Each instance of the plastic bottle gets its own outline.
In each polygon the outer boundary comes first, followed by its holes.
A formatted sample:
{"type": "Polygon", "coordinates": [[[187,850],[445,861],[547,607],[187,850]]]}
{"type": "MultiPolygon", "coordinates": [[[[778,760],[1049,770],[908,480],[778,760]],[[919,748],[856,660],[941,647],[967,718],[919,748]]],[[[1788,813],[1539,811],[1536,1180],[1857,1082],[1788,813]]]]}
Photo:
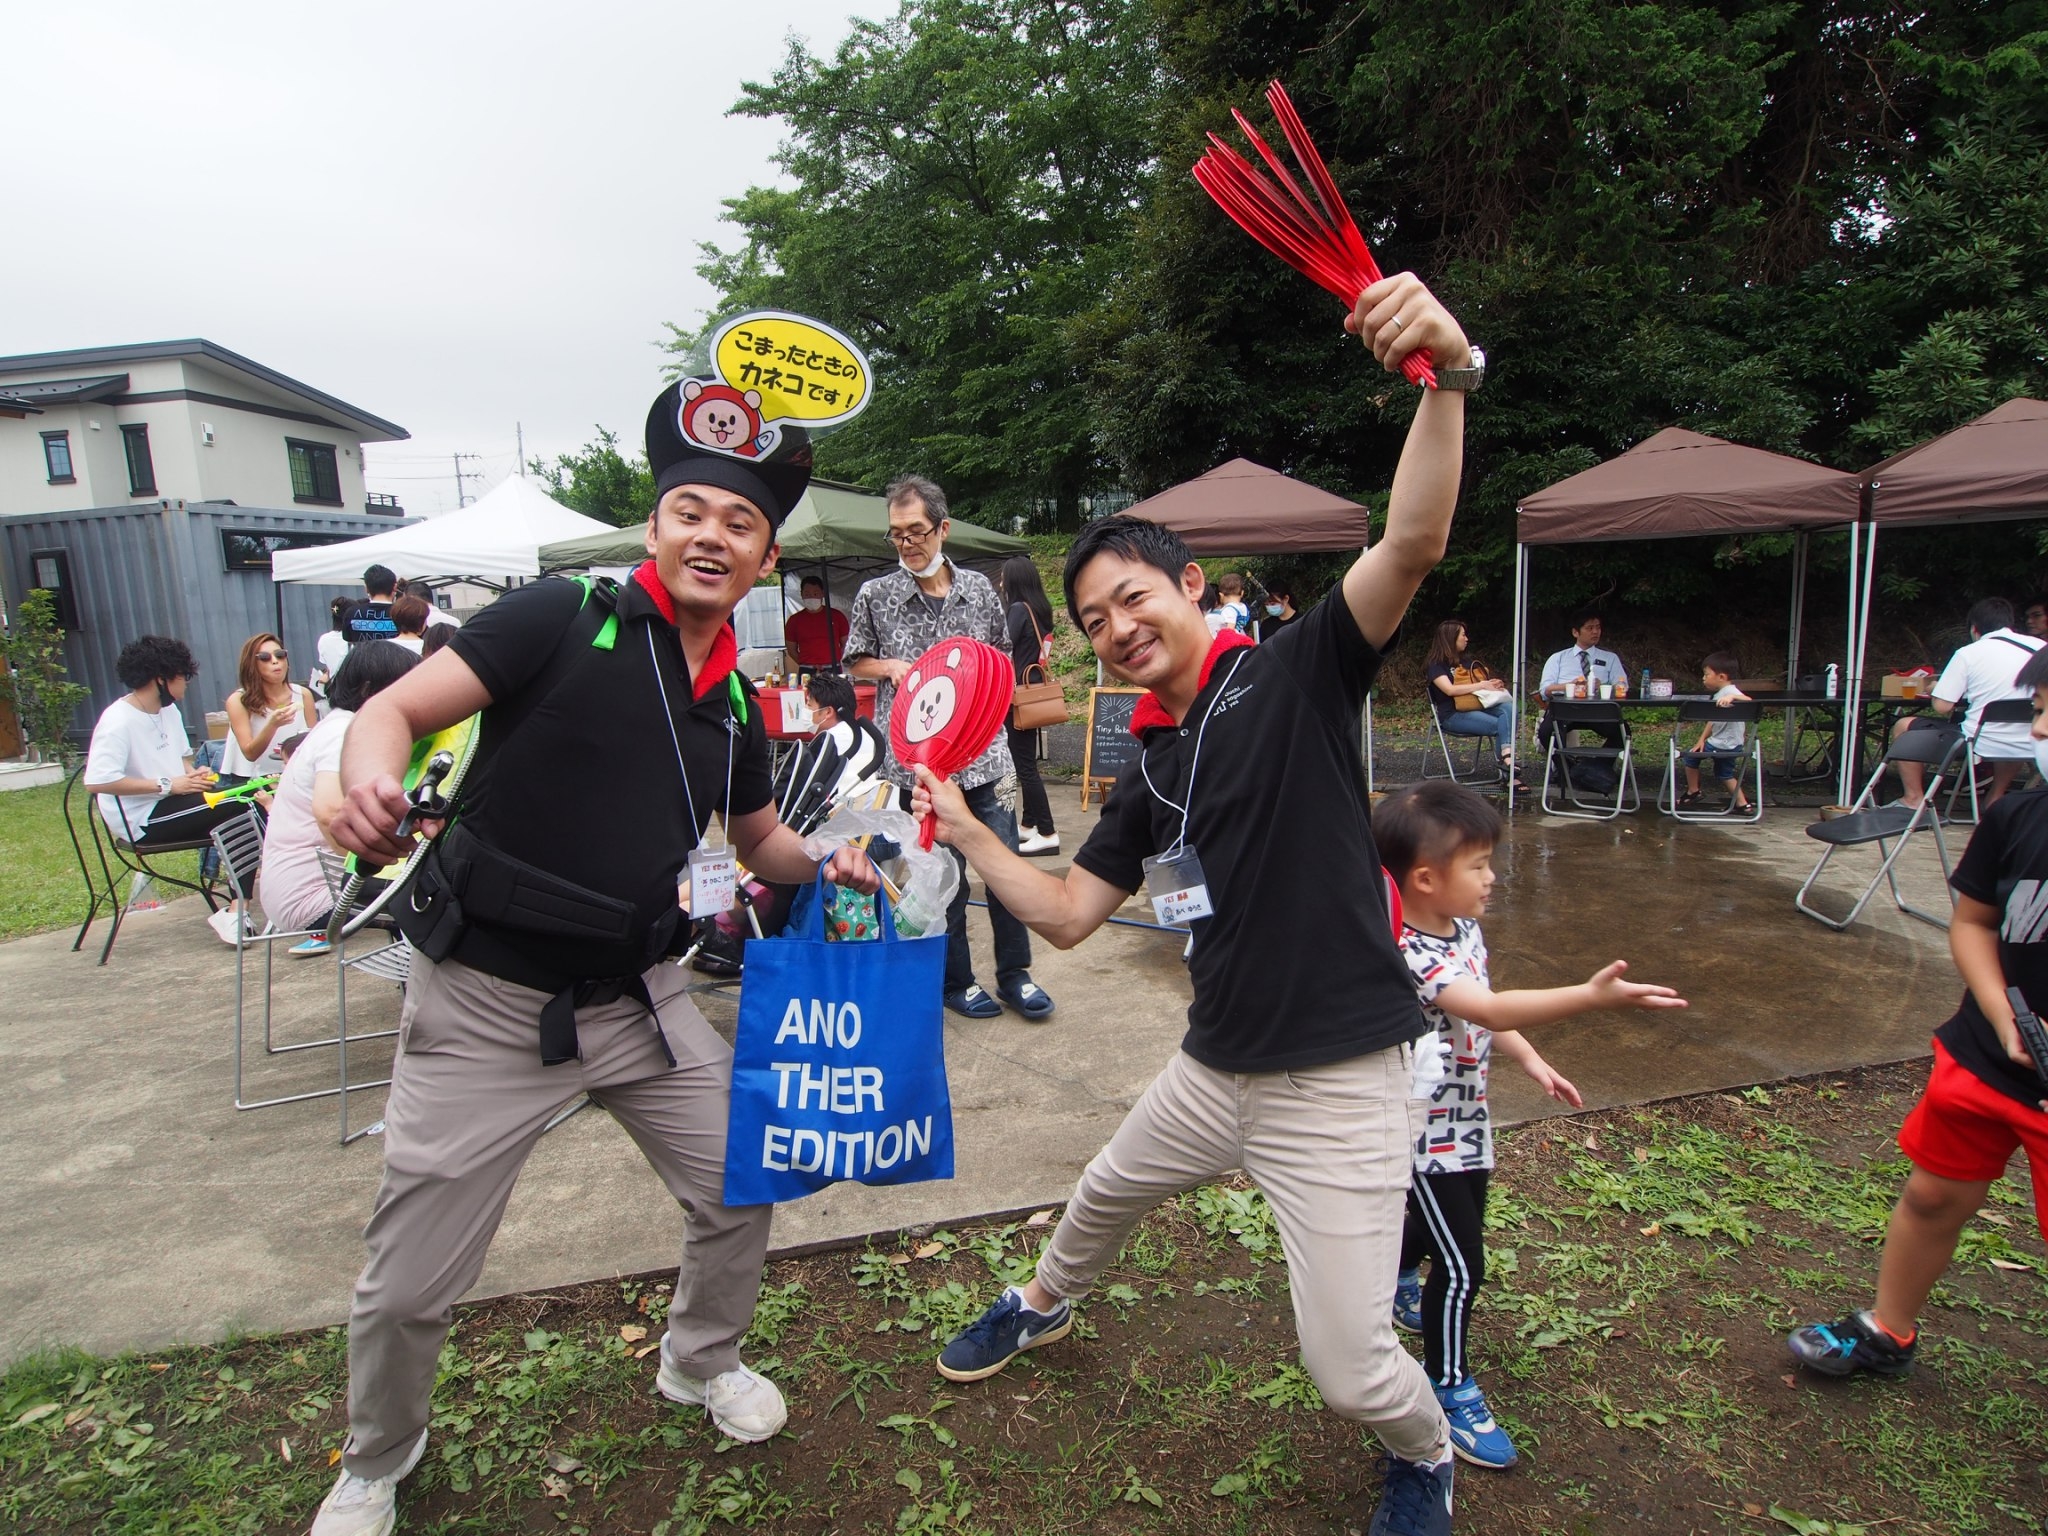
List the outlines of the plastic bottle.
{"type": "Polygon", "coordinates": [[[1651,668],[1646,666],[1642,669],[1640,691],[1638,697],[1643,698],[1648,698],[1650,693],[1650,686],[1652,678],[1651,668]]]}
{"type": "Polygon", "coordinates": [[[1825,696],[1829,699],[1834,699],[1838,697],[1839,689],[1839,665],[1831,663],[1826,667],[1825,684],[1825,696]]]}

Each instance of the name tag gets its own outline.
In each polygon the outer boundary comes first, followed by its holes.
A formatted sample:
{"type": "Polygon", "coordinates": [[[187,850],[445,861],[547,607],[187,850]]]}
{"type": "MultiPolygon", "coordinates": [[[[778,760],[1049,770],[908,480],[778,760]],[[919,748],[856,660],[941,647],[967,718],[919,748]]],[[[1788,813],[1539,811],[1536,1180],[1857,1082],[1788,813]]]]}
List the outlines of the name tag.
{"type": "Polygon", "coordinates": [[[1213,907],[1199,860],[1193,847],[1183,847],[1177,855],[1161,855],[1145,859],[1142,864],[1151,901],[1159,923],[1184,927],[1196,919],[1213,915],[1213,907]]]}
{"type": "Polygon", "coordinates": [[[713,916],[732,910],[736,897],[738,863],[733,850],[728,846],[705,845],[692,850],[689,856],[689,882],[690,912],[693,917],[713,916]]]}

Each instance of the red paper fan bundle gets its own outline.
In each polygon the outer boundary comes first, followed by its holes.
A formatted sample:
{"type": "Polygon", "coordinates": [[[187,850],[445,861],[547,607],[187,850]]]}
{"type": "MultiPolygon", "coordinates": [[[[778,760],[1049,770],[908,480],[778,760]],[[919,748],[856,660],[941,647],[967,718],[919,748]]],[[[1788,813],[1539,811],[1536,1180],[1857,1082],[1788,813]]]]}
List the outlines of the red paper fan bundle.
{"type": "MultiPolygon", "coordinates": [[[[1211,147],[1193,166],[1193,176],[1224,212],[1264,247],[1339,298],[1349,308],[1363,290],[1383,277],[1284,88],[1276,80],[1267,90],[1268,101],[1299,166],[1314,193],[1313,202],[1241,111],[1232,110],[1235,121],[1273,175],[1268,178],[1216,134],[1208,134],[1211,147]]],[[[1435,388],[1435,375],[1426,349],[1419,349],[1403,359],[1402,372],[1413,383],[1435,388]]]]}
{"type": "MultiPolygon", "coordinates": [[[[957,637],[942,640],[917,659],[895,693],[889,724],[891,750],[898,763],[907,769],[922,765],[941,778],[950,777],[976,760],[993,742],[1012,706],[1015,676],[1009,655],[984,642],[957,637]]],[[[936,821],[928,815],[920,828],[920,845],[928,850],[933,845],[936,821]]]]}

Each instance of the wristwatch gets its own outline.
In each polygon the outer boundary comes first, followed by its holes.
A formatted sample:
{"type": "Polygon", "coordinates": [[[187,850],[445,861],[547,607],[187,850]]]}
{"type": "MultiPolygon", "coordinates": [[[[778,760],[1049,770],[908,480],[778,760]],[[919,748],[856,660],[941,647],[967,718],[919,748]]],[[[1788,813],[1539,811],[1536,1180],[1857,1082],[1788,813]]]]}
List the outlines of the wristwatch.
{"type": "Polygon", "coordinates": [[[1437,389],[1470,393],[1478,390],[1484,381],[1487,365],[1486,354],[1476,345],[1471,348],[1471,361],[1469,366],[1458,368],[1435,367],[1437,389]]]}
{"type": "Polygon", "coordinates": [[[168,776],[159,776],[157,780],[157,787],[159,796],[168,796],[172,791],[173,780],[168,776]]]}

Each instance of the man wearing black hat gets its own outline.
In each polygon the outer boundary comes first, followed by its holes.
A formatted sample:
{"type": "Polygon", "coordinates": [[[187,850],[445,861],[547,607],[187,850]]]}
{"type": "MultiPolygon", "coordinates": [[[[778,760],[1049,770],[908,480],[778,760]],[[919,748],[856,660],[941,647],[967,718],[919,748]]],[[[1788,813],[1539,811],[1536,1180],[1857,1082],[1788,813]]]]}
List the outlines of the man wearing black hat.
{"type": "MultiPolygon", "coordinates": [[[[382,1536],[393,1528],[395,1487],[423,1454],[436,1364],[456,1300],[475,1282],[519,1170],[554,1114],[585,1092],[628,1130],[686,1212],[683,1258],[661,1346],[657,1388],[674,1402],[703,1405],[722,1432],[749,1442],[773,1437],[787,1418],[778,1388],[741,1365],[736,1348],[754,1313],[772,1207],[727,1207],[721,1199],[731,1052],[684,994],[684,972],[664,960],[687,942],[678,894],[717,899],[692,857],[715,810],[744,864],[767,881],[804,882],[818,870],[774,812],[761,707],[738,671],[730,616],[748,588],[774,568],[776,529],[809,482],[810,446],[799,429],[757,435],[726,452],[689,436],[688,407],[705,389],[690,380],[657,398],[646,431],[659,496],[644,537],[648,558],[619,588],[553,579],[510,592],[355,717],[341,767],[347,802],[332,831],[343,847],[382,863],[404,856],[402,777],[412,743],[480,711],[478,746],[452,819],[397,906],[415,950],[385,1120],[386,1174],[365,1236],[370,1256],[356,1288],[350,1327],[350,1426],[341,1475],[313,1523],[314,1536],[382,1536]],[[566,764],[580,763],[602,787],[595,793],[565,780],[566,764]]],[[[826,877],[871,892],[878,882],[865,858],[844,849],[827,863],[826,877]]]]}

